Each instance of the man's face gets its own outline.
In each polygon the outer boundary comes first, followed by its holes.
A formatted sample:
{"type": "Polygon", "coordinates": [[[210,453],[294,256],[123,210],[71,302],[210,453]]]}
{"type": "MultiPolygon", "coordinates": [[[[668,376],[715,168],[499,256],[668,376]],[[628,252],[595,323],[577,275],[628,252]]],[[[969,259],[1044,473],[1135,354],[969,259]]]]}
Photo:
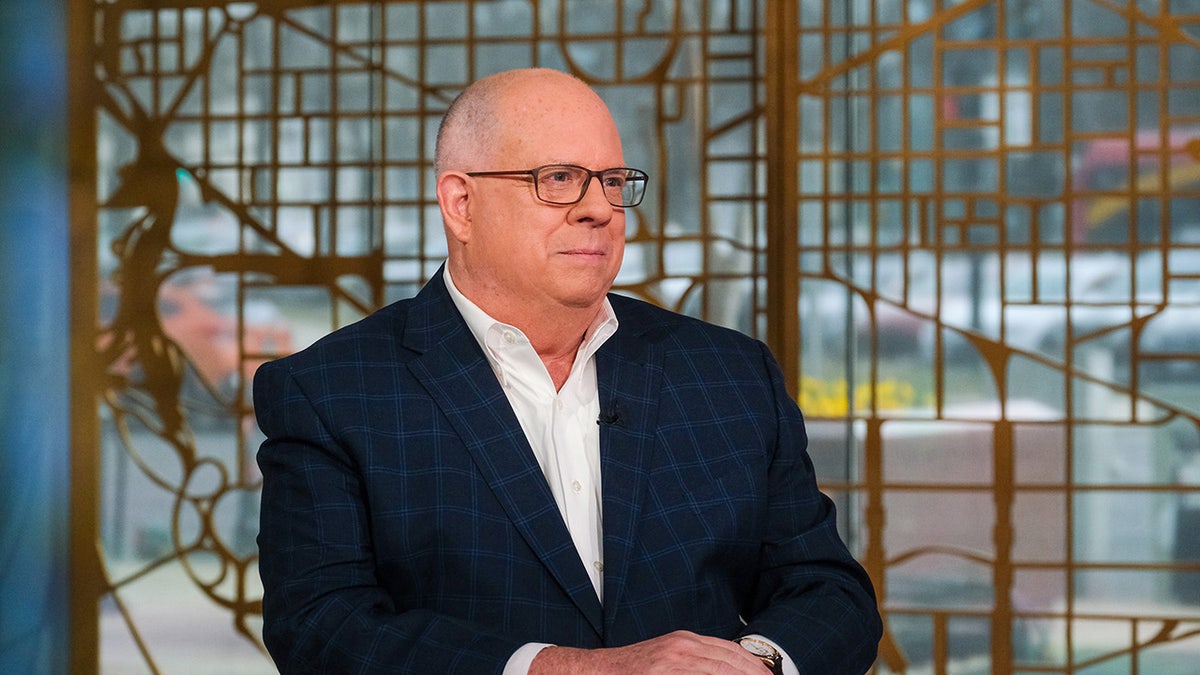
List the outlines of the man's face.
{"type": "MultiPolygon", "coordinates": [[[[552,311],[556,307],[584,308],[596,306],[606,294],[618,272],[624,252],[625,211],[608,203],[597,179],[593,178],[582,201],[572,205],[550,205],[537,198],[532,181],[519,177],[479,177],[473,179],[472,234],[464,259],[472,277],[483,284],[484,304],[501,313],[515,305],[552,311]]],[[[502,138],[493,160],[497,166],[479,167],[486,170],[525,170],[548,164],[576,164],[596,171],[625,165],[617,130],[606,110],[592,99],[577,100],[580,92],[551,83],[534,93],[524,92],[506,109],[502,138]]]]}

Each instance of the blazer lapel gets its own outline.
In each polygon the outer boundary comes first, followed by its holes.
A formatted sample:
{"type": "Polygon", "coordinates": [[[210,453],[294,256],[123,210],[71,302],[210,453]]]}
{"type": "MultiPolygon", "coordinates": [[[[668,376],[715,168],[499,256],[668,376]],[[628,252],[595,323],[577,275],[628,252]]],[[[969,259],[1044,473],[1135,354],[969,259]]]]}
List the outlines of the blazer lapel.
{"type": "Polygon", "coordinates": [[[646,490],[658,411],[659,389],[661,385],[661,352],[645,334],[634,332],[634,321],[623,324],[596,355],[599,398],[602,417],[600,435],[605,573],[604,578],[604,612],[606,633],[611,627],[629,569],[628,563],[646,490]]]}
{"type": "Polygon", "coordinates": [[[477,466],[518,531],[598,633],[602,634],[600,604],[541,470],[493,370],[451,300],[439,272],[416,297],[404,339],[406,347],[424,353],[409,363],[412,372],[442,409],[472,455],[477,466]]]}

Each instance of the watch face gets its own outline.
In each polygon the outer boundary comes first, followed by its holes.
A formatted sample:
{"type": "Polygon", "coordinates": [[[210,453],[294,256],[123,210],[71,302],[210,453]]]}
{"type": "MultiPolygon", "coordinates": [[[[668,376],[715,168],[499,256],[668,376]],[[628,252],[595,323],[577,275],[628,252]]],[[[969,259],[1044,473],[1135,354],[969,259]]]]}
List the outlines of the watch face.
{"type": "Polygon", "coordinates": [[[748,639],[744,639],[738,642],[746,650],[759,657],[773,660],[779,657],[778,652],[770,645],[758,640],[748,639]]]}
{"type": "Polygon", "coordinates": [[[741,646],[756,656],[765,657],[769,657],[773,655],[768,646],[760,643],[748,641],[741,641],[741,646]]]}

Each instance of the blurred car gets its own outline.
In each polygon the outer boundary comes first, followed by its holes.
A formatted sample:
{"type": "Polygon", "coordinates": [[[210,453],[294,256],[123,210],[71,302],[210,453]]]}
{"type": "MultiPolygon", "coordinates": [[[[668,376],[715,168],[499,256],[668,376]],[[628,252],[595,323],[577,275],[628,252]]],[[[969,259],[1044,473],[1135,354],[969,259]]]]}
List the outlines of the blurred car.
{"type": "MultiPolygon", "coordinates": [[[[818,349],[835,357],[851,348],[864,355],[874,348],[880,356],[932,358],[938,338],[948,361],[979,357],[969,338],[979,337],[1017,351],[1056,362],[1066,362],[1068,344],[1079,359],[1082,347],[1108,351],[1127,373],[1132,350],[1147,375],[1177,375],[1200,370],[1200,245],[1184,242],[1163,251],[1147,250],[1133,258],[1116,252],[1056,252],[965,255],[960,253],[939,256],[927,251],[848,255],[820,274],[802,270],[798,299],[803,349],[818,349]]],[[[750,333],[753,287],[745,278],[712,282],[709,312],[714,320],[750,333]]],[[[700,316],[700,293],[685,297],[681,310],[700,316]]]]}
{"type": "Polygon", "coordinates": [[[249,378],[263,359],[261,355],[292,352],[290,328],[277,307],[262,301],[246,301],[241,307],[241,349],[247,357],[239,352],[238,315],[236,278],[232,275],[218,275],[205,268],[177,274],[168,279],[159,289],[158,310],[163,332],[178,344],[205,383],[215,391],[226,394],[235,388],[238,376],[249,378]]]}
{"type": "Polygon", "coordinates": [[[930,354],[937,330],[937,321],[948,304],[967,305],[956,302],[957,294],[967,288],[972,262],[963,256],[937,257],[928,251],[886,252],[871,253],[864,251],[837,257],[823,274],[802,277],[800,293],[801,332],[824,349],[836,352],[850,348],[866,353],[873,349],[886,356],[906,356],[930,354]]]}
{"type": "MultiPolygon", "coordinates": [[[[217,274],[211,268],[185,268],[170,276],[158,287],[155,304],[158,326],[153,326],[154,317],[144,317],[145,324],[126,326],[125,330],[153,332],[159,330],[176,345],[186,360],[183,369],[180,396],[183,403],[192,409],[192,422],[229,417],[236,402],[239,387],[248,382],[259,365],[268,358],[294,351],[291,325],[275,305],[264,300],[243,299],[239,318],[238,280],[235,274],[217,274]]],[[[101,290],[101,312],[102,328],[99,344],[102,348],[114,339],[112,323],[121,299],[121,290],[113,283],[104,283],[101,290]]],[[[131,344],[107,369],[136,385],[142,381],[140,360],[131,344]]]]}
{"type": "Polygon", "coordinates": [[[1162,293],[1164,308],[1149,319],[1140,335],[1135,356],[1140,359],[1142,377],[1150,380],[1200,376],[1200,242],[1184,241],[1167,251],[1164,266],[1162,257],[1156,252],[1145,254],[1141,272],[1146,279],[1138,284],[1150,288],[1142,293],[1162,293]]]}
{"type": "Polygon", "coordinates": [[[1065,359],[1068,339],[1077,345],[1097,346],[1106,349],[1125,349],[1129,343],[1128,330],[1138,318],[1150,315],[1157,307],[1157,301],[1136,296],[1129,260],[1119,255],[1104,253],[1073,256],[1068,260],[1059,257],[1043,258],[1036,267],[1017,264],[1008,271],[1004,307],[1005,343],[1014,348],[1058,360],[1065,359]]]}
{"type": "MultiPolygon", "coordinates": [[[[995,258],[985,263],[980,283],[973,290],[962,285],[944,284],[946,291],[935,319],[943,332],[945,352],[950,359],[964,358],[972,351],[968,336],[978,336],[1024,353],[1057,361],[1066,361],[1068,343],[1075,348],[1090,347],[1113,353],[1118,361],[1127,363],[1135,326],[1144,321],[1151,325],[1166,308],[1184,300],[1179,294],[1169,299],[1161,290],[1161,265],[1146,259],[1130,260],[1127,256],[1106,252],[1076,254],[1070,257],[1043,253],[1033,262],[1024,254],[1006,255],[1002,272],[995,258]]],[[[924,336],[931,342],[935,334],[931,331],[924,336]]],[[[932,351],[931,343],[923,348],[932,351]]]]}

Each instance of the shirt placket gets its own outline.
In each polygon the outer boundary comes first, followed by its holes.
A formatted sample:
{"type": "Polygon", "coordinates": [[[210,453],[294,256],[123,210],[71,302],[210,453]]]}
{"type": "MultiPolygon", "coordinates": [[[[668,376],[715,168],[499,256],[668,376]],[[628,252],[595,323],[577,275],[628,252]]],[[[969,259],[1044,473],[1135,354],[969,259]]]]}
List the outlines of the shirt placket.
{"type": "Polygon", "coordinates": [[[599,522],[597,496],[594,473],[584,453],[589,430],[583,426],[580,417],[585,408],[579,403],[577,392],[565,389],[553,398],[551,414],[551,441],[554,445],[553,453],[558,457],[558,480],[566,524],[598,595],[602,590],[603,568],[602,553],[595,523],[599,522]],[[584,439],[584,443],[579,443],[577,439],[584,439]]]}

